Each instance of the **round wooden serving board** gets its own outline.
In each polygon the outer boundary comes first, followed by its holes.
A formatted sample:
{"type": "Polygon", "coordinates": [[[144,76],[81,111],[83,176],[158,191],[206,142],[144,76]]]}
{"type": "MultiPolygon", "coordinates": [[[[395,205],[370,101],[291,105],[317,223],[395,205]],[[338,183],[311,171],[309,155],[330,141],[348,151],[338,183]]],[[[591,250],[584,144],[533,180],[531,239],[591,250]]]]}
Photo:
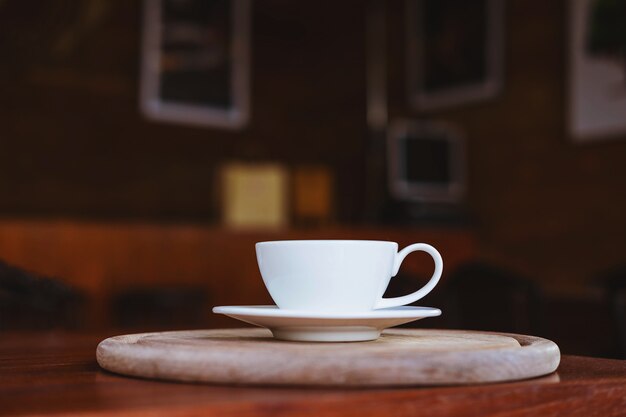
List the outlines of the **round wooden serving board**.
{"type": "Polygon", "coordinates": [[[245,328],[238,329],[182,331],[115,336],[102,341],[97,348],[97,360],[102,368],[119,374],[165,380],[229,384],[384,386],[448,385],[499,382],[523,379],[545,375],[556,370],[560,360],[558,345],[549,340],[530,336],[465,331],[418,329],[386,329],[378,340],[367,342],[339,343],[319,343],[287,342],[274,339],[268,329],[245,328]]]}

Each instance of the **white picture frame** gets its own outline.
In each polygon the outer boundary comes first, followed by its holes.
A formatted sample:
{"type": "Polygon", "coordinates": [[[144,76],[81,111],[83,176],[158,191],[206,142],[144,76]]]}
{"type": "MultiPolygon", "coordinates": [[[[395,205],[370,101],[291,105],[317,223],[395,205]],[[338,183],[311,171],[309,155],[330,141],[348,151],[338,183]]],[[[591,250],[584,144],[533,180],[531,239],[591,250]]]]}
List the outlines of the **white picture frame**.
{"type": "MultiPolygon", "coordinates": [[[[620,63],[618,58],[611,56],[610,48],[601,44],[611,42],[607,39],[595,40],[589,39],[593,36],[591,19],[595,3],[591,0],[571,0],[569,4],[569,45],[568,102],[567,131],[574,142],[586,143],[609,139],[626,133],[626,89],[625,62],[620,63]]],[[[613,13],[608,9],[608,16],[611,21],[613,13]]],[[[626,24],[620,15],[622,25],[626,24]]],[[[596,16],[597,20],[604,16],[596,16]]]]}
{"type": "Polygon", "coordinates": [[[446,11],[446,0],[406,0],[407,18],[406,27],[408,100],[416,110],[434,110],[493,98],[501,91],[503,82],[504,0],[480,0],[481,8],[477,8],[478,2],[453,2],[446,11]],[[457,13],[460,18],[449,25],[437,24],[448,18],[455,19],[457,13]],[[454,46],[441,40],[444,36],[460,44],[454,46]],[[476,33],[476,26],[482,31],[482,36],[469,36],[476,33]],[[456,55],[458,59],[454,62],[447,60],[456,55]],[[468,16],[467,12],[476,13],[478,16],[468,16]],[[463,6],[468,10],[457,10],[463,6]]]}
{"type": "MultiPolygon", "coordinates": [[[[390,193],[395,199],[402,201],[418,201],[428,203],[448,203],[454,204],[461,203],[465,195],[466,189],[466,153],[464,136],[458,129],[449,123],[418,120],[409,120],[399,119],[392,122],[389,129],[387,141],[388,169],[388,177],[390,193]],[[412,152],[408,150],[407,144],[411,140],[437,142],[446,143],[445,149],[446,181],[422,179],[418,180],[411,179],[408,168],[412,152]]],[[[445,164],[437,164],[439,168],[445,164]]]]}
{"type": "MultiPolygon", "coordinates": [[[[241,129],[248,123],[250,108],[250,69],[250,22],[251,0],[226,0],[228,10],[221,9],[224,15],[215,18],[228,21],[221,23],[229,29],[220,33],[219,28],[203,27],[197,22],[173,21],[163,16],[166,2],[191,3],[195,1],[179,2],[172,0],[144,0],[140,96],[140,108],[143,114],[151,120],[199,126],[232,129],[241,129]],[[167,95],[168,88],[167,77],[173,79],[177,75],[171,76],[171,66],[180,67],[182,71],[192,71],[201,77],[202,68],[218,68],[214,72],[221,74],[212,79],[207,75],[200,84],[214,84],[219,93],[206,94],[190,92],[194,87],[188,87],[187,95],[193,95],[192,100],[179,97],[173,99],[167,95]],[[164,46],[164,32],[171,40],[199,45],[196,50],[188,48],[179,53],[166,50],[164,46]],[[216,37],[224,42],[215,41],[216,37]],[[164,68],[170,69],[169,74],[164,68]]],[[[198,2],[207,2],[211,0],[194,0],[198,2]]],[[[207,3],[199,3],[203,8],[207,3]]]]}

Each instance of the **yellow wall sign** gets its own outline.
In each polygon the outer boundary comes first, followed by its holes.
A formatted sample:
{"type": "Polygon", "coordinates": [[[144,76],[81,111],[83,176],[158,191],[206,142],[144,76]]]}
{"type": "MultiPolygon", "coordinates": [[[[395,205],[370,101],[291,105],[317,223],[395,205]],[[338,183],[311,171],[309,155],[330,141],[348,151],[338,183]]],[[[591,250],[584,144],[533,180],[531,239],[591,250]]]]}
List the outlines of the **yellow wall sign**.
{"type": "Polygon", "coordinates": [[[226,226],[236,228],[278,228],[288,225],[288,172],[283,166],[276,164],[255,164],[233,163],[224,166],[221,173],[222,183],[222,211],[223,221],[226,226]]]}

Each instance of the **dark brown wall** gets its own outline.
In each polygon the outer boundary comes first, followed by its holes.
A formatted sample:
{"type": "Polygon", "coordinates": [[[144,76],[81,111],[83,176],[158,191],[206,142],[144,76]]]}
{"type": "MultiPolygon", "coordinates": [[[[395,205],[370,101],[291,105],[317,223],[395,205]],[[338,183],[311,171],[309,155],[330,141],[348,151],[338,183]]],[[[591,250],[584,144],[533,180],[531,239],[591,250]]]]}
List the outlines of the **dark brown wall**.
{"type": "MultiPolygon", "coordinates": [[[[626,259],[626,136],[587,144],[575,144],[566,133],[567,1],[511,0],[506,3],[505,52],[505,77],[503,92],[497,99],[429,114],[412,113],[404,104],[404,92],[400,74],[403,70],[404,52],[395,47],[392,52],[391,89],[394,116],[428,116],[457,123],[467,135],[469,158],[469,203],[479,222],[478,228],[483,245],[482,255],[526,272],[530,275],[561,288],[583,283],[596,272],[626,259]]],[[[400,16],[403,11],[398,3],[390,2],[392,19],[400,16]]],[[[403,39],[402,27],[395,27],[391,39],[403,39]]]]}
{"type": "Polygon", "coordinates": [[[64,0],[33,7],[29,3],[12,0],[0,8],[0,110],[0,213],[68,216],[212,219],[213,174],[218,162],[232,158],[282,162],[292,165],[303,163],[325,163],[335,171],[339,188],[352,191],[338,195],[339,217],[349,221],[357,211],[363,187],[361,181],[365,107],[364,90],[365,81],[364,10],[360,1],[316,2],[263,1],[254,4],[252,51],[252,111],[250,127],[240,132],[192,128],[149,122],[139,114],[137,100],[141,1],[103,2],[106,13],[91,29],[83,31],[70,53],[58,54],[57,41],[74,28],[84,2],[64,0]]]}
{"type": "MultiPolygon", "coordinates": [[[[255,1],[253,11],[252,117],[250,127],[240,132],[192,128],[148,122],[139,115],[137,100],[139,57],[140,1],[106,2],[107,15],[65,55],[53,49],[59,34],[71,29],[80,0],[65,0],[32,7],[29,2],[6,1],[0,11],[0,214],[24,215],[214,220],[213,177],[217,163],[226,159],[277,160],[293,166],[300,163],[327,163],[336,173],[339,219],[349,222],[359,218],[364,193],[365,113],[365,1],[292,2],[283,0],[255,1]]],[[[626,139],[575,145],[565,133],[566,9],[566,1],[514,0],[507,1],[505,39],[505,82],[502,94],[496,99],[429,114],[412,112],[405,104],[403,1],[388,1],[389,23],[391,116],[432,117],[455,122],[467,135],[469,158],[469,206],[475,215],[483,256],[517,268],[551,285],[566,287],[582,283],[594,272],[626,258],[626,139]]]]}

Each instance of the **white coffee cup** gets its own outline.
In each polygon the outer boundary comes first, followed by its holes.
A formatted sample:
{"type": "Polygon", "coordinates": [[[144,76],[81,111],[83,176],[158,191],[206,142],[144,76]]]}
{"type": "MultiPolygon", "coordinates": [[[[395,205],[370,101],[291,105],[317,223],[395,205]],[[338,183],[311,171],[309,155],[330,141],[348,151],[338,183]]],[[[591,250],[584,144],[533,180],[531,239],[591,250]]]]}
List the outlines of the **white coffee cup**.
{"type": "Polygon", "coordinates": [[[410,245],[398,252],[398,243],[385,241],[351,240],[296,240],[260,242],[256,244],[257,261],[264,282],[272,298],[280,309],[330,313],[364,312],[376,309],[400,306],[412,303],[424,297],[435,287],[441,276],[443,268],[443,261],[438,251],[428,244],[418,243],[410,245]],[[435,264],[434,272],[427,284],[417,291],[405,296],[392,298],[382,298],[391,278],[396,275],[404,258],[413,251],[423,251],[431,255],[435,264]]]}

